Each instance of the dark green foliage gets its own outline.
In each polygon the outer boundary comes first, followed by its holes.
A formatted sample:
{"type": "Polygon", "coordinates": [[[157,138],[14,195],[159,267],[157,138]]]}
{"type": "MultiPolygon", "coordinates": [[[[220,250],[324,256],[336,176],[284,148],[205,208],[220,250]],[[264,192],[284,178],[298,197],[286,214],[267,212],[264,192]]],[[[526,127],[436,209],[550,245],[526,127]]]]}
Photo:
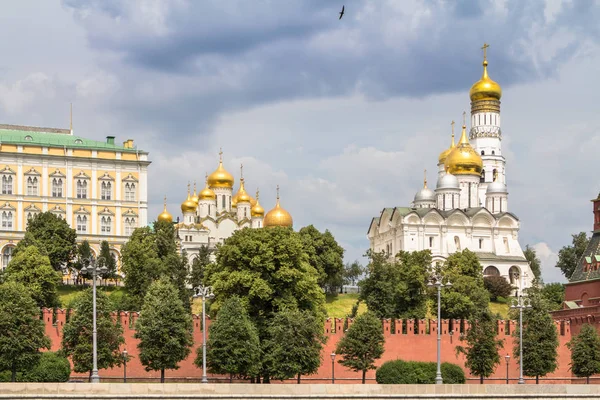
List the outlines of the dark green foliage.
{"type": "Polygon", "coordinates": [[[193,343],[192,332],[192,320],[189,311],[184,305],[179,296],[177,288],[166,277],[152,283],[145,297],[139,318],[136,323],[136,330],[135,337],[140,340],[138,345],[140,361],[147,371],[161,371],[161,382],[164,382],[164,373],[166,369],[179,369],[178,363],[186,358],[189,354],[193,343]]]}
{"type": "Polygon", "coordinates": [[[114,279],[117,277],[116,272],[117,262],[114,255],[110,251],[110,247],[108,241],[101,241],[100,253],[97,262],[98,269],[99,268],[105,267],[108,271],[100,276],[104,279],[114,279]]]}
{"type": "MultiPolygon", "coordinates": [[[[450,281],[453,285],[449,288],[444,288],[441,293],[441,308],[442,318],[457,319],[469,319],[480,310],[487,309],[489,302],[489,295],[484,286],[482,268],[475,253],[466,249],[461,252],[457,252],[449,256],[444,265],[440,267],[440,272],[444,279],[450,281]]],[[[438,294],[431,290],[432,299],[438,294]]]]}
{"type": "MultiPolygon", "coordinates": [[[[93,294],[92,289],[87,289],[78,296],[74,304],[74,313],[63,327],[62,350],[67,356],[71,356],[74,366],[73,370],[78,373],[91,372],[93,365],[92,359],[93,303],[93,294]]],[[[97,291],[97,340],[98,368],[103,369],[121,365],[122,357],[119,348],[124,342],[122,325],[113,323],[110,312],[110,302],[107,295],[101,291],[97,291]]]]}
{"type": "Polygon", "coordinates": [[[426,284],[428,276],[427,270],[431,264],[431,254],[429,250],[414,252],[408,252],[402,251],[398,253],[393,261],[389,261],[387,256],[383,253],[367,252],[370,261],[367,267],[367,277],[360,282],[361,291],[360,299],[366,303],[369,310],[373,311],[378,318],[424,318],[426,313],[426,284]]]}
{"type": "Polygon", "coordinates": [[[8,282],[0,285],[0,371],[7,370],[11,372],[11,381],[16,381],[17,373],[28,371],[36,365],[40,356],[40,349],[49,348],[51,343],[45,334],[44,323],[39,317],[40,312],[38,307],[23,284],[12,282],[8,282]]]}
{"type": "Polygon", "coordinates": [[[198,254],[193,260],[191,268],[191,272],[189,281],[192,288],[195,288],[199,286],[204,283],[205,270],[207,265],[210,264],[210,252],[207,246],[201,246],[198,254]]]}
{"type": "Polygon", "coordinates": [[[600,373],[600,336],[593,325],[585,324],[581,328],[580,333],[571,340],[567,345],[571,352],[571,369],[574,375],[578,377],[586,377],[588,382],[590,376],[600,373]]]}
{"type": "Polygon", "coordinates": [[[331,233],[327,229],[323,234],[312,225],[299,229],[299,234],[302,240],[304,250],[307,254],[309,258],[309,262],[318,273],[318,283],[327,293],[336,294],[339,288],[342,286],[344,277],[344,269],[343,258],[344,250],[337,242],[331,233]]]}
{"type": "Polygon", "coordinates": [[[70,376],[71,368],[69,360],[65,357],[54,352],[43,352],[37,364],[30,371],[26,372],[22,378],[24,382],[67,382],[70,376]]]}
{"type": "MultiPolygon", "coordinates": [[[[246,378],[256,376],[261,372],[261,354],[260,341],[257,329],[250,320],[239,297],[233,296],[225,301],[219,312],[219,317],[210,325],[207,346],[207,368],[209,372],[217,374],[225,374],[233,378],[246,378]]],[[[197,355],[194,362],[200,369],[202,366],[202,346],[197,348],[197,355]]]]}
{"type": "Polygon", "coordinates": [[[325,339],[322,321],[307,311],[291,310],[285,310],[277,313],[274,317],[268,329],[268,339],[264,349],[266,354],[265,361],[266,367],[270,369],[269,376],[273,378],[282,380],[302,375],[308,375],[316,373],[321,363],[321,352],[325,339]]]}
{"type": "MultiPolygon", "coordinates": [[[[527,301],[532,307],[523,311],[523,372],[525,376],[536,376],[536,383],[540,382],[538,377],[542,377],[554,371],[557,367],[557,361],[558,333],[552,317],[549,313],[549,306],[547,301],[543,297],[539,289],[535,288],[531,288],[526,291],[528,296],[527,301]]],[[[514,356],[517,361],[519,360],[519,328],[517,324],[514,334],[514,356]]],[[[514,311],[511,318],[519,318],[514,311]]]]}
{"type": "Polygon", "coordinates": [[[500,276],[488,276],[484,278],[484,287],[488,292],[491,300],[496,301],[498,297],[502,297],[506,298],[512,293],[513,288],[510,284],[504,277],[500,276]]]}
{"type": "Polygon", "coordinates": [[[22,284],[27,287],[38,307],[47,307],[51,308],[59,305],[59,301],[57,293],[57,288],[61,281],[61,274],[53,269],[47,256],[42,254],[36,246],[30,246],[25,248],[21,248],[20,252],[12,259],[7,268],[5,278],[7,282],[17,282],[22,284]]]}
{"type": "Polygon", "coordinates": [[[369,311],[356,318],[355,322],[349,327],[345,335],[340,341],[337,346],[336,353],[341,356],[340,364],[354,371],[362,371],[362,383],[365,384],[366,372],[371,369],[375,369],[375,360],[379,359],[383,354],[385,341],[381,322],[373,312],[369,311]]]}
{"type": "Polygon", "coordinates": [[[585,232],[580,232],[580,233],[572,235],[572,245],[563,247],[558,253],[558,260],[556,267],[560,269],[564,276],[569,279],[573,273],[588,244],[590,239],[585,232]]]}
{"type": "MultiPolygon", "coordinates": [[[[386,362],[376,370],[376,381],[380,384],[434,384],[437,370],[437,364],[433,362],[405,361],[401,360],[395,360],[386,362]]],[[[445,384],[464,384],[466,380],[465,374],[461,367],[455,364],[445,362],[441,364],[442,379],[445,384]]]]}
{"type": "MultiPolygon", "coordinates": [[[[76,254],[76,258],[72,265],[75,270],[80,271],[84,266],[87,260],[88,260],[92,257],[92,253],[90,245],[88,241],[84,239],[77,247],[76,254]]],[[[89,279],[92,277],[88,274],[79,272],[78,279],[79,280],[82,278],[89,279]]]]}
{"type": "Polygon", "coordinates": [[[346,264],[343,271],[344,283],[346,285],[356,285],[361,275],[365,272],[365,268],[356,260],[354,262],[346,264]]]}
{"type": "Polygon", "coordinates": [[[548,304],[550,311],[560,310],[565,298],[565,286],[560,283],[552,283],[550,284],[545,284],[541,290],[542,297],[548,302],[548,304]]]}
{"type": "Polygon", "coordinates": [[[499,349],[503,347],[503,340],[496,339],[497,330],[497,322],[489,310],[486,308],[474,314],[470,322],[471,326],[467,332],[466,337],[460,340],[466,341],[466,346],[456,346],[457,354],[461,353],[466,355],[466,361],[465,365],[470,371],[472,375],[479,376],[482,384],[484,378],[489,376],[494,372],[495,368],[500,362],[499,349]]]}
{"type": "Polygon", "coordinates": [[[63,269],[70,268],[76,254],[76,231],[70,227],[66,221],[49,212],[44,212],[37,215],[28,222],[24,239],[17,244],[15,251],[15,255],[24,249],[32,245],[38,247],[41,252],[49,257],[50,262],[54,270],[58,271],[63,269]]]}
{"type": "Polygon", "coordinates": [[[527,244],[524,253],[525,257],[529,263],[531,269],[534,276],[534,281],[539,282],[541,281],[541,262],[537,255],[536,250],[528,245],[527,244]]]}

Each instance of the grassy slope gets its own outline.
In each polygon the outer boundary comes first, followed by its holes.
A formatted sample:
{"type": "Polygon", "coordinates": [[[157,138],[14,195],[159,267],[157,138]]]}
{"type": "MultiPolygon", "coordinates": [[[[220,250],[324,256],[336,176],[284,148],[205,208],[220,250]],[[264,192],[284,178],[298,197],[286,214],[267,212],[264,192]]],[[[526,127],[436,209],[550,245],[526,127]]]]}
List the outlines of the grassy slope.
{"type": "MultiPolygon", "coordinates": [[[[86,287],[78,286],[70,286],[62,285],[58,287],[58,293],[62,308],[68,308],[72,306],[72,303],[80,292],[86,289],[86,287]]],[[[97,289],[103,291],[108,294],[111,300],[115,301],[121,298],[126,292],[126,288],[120,287],[109,286],[107,287],[97,287],[97,289]]]]}

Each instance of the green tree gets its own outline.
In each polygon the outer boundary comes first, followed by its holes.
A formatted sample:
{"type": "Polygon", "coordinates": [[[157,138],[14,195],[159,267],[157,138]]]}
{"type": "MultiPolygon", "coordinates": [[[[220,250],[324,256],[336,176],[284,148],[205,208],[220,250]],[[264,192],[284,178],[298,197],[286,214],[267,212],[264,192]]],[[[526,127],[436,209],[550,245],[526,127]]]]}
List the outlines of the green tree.
{"type": "Polygon", "coordinates": [[[567,345],[571,352],[571,371],[578,377],[585,377],[588,384],[590,376],[600,373],[600,337],[594,326],[586,323],[582,326],[579,334],[573,338],[567,345]]]}
{"type": "Polygon", "coordinates": [[[69,359],[55,352],[48,352],[50,351],[41,353],[41,356],[37,364],[30,370],[24,374],[23,381],[30,382],[67,382],[70,377],[71,367],[69,359]]]}
{"type": "MultiPolygon", "coordinates": [[[[217,374],[228,374],[232,383],[233,377],[244,378],[257,376],[261,371],[261,351],[258,331],[251,321],[239,297],[233,296],[225,301],[219,312],[219,316],[210,326],[210,332],[207,343],[207,368],[209,372],[217,374]]],[[[195,363],[200,369],[202,366],[202,347],[198,347],[195,363]]]]}
{"type": "Polygon", "coordinates": [[[6,273],[6,282],[19,282],[27,287],[32,297],[39,307],[47,307],[51,308],[59,305],[59,299],[57,293],[57,287],[61,281],[61,277],[60,273],[54,270],[51,265],[48,256],[42,254],[38,248],[34,246],[24,248],[12,259],[7,268],[6,273]]]}
{"type": "MultiPolygon", "coordinates": [[[[93,367],[92,348],[93,314],[93,291],[89,289],[80,293],[74,303],[74,314],[64,326],[63,331],[62,350],[67,356],[71,356],[75,372],[81,373],[88,372],[91,377],[93,367]]],[[[122,326],[118,322],[114,324],[110,310],[110,301],[107,295],[98,290],[97,295],[97,362],[99,370],[121,365],[122,357],[119,348],[124,342],[122,326]]]]}
{"type": "Polygon", "coordinates": [[[396,318],[394,301],[397,283],[400,279],[399,268],[393,263],[389,262],[387,255],[383,252],[379,253],[368,251],[369,262],[366,268],[367,274],[366,278],[360,282],[360,299],[365,302],[367,308],[379,318],[396,318]]]}
{"type": "Polygon", "coordinates": [[[364,267],[356,260],[351,263],[346,263],[343,274],[344,280],[344,284],[349,285],[356,285],[359,277],[364,273],[364,267]]]}
{"type": "Polygon", "coordinates": [[[114,255],[111,253],[109,243],[105,240],[101,242],[100,253],[98,259],[98,268],[106,267],[106,273],[101,275],[103,279],[115,279],[117,275],[116,276],[116,271],[117,263],[114,255]]]}
{"type": "Polygon", "coordinates": [[[285,310],[277,313],[274,317],[268,329],[269,338],[265,347],[267,368],[271,368],[270,377],[281,380],[288,379],[296,376],[299,384],[301,375],[308,375],[316,373],[321,363],[321,351],[325,342],[325,337],[323,333],[323,322],[307,311],[291,310],[285,310]]]}
{"type": "Polygon", "coordinates": [[[569,279],[573,273],[588,244],[590,239],[585,232],[581,232],[572,236],[572,246],[564,246],[558,253],[558,260],[556,267],[560,269],[564,276],[569,279]]]}
{"type": "Polygon", "coordinates": [[[164,383],[165,369],[179,369],[178,363],[186,358],[190,353],[193,342],[192,333],[192,320],[189,311],[178,296],[177,289],[166,277],[152,283],[145,297],[139,318],[136,323],[136,330],[135,337],[140,340],[138,345],[140,361],[147,371],[155,370],[161,372],[161,383],[164,383]]]}
{"type": "Polygon", "coordinates": [[[345,335],[340,341],[337,346],[336,353],[341,355],[342,359],[337,361],[342,365],[356,372],[362,371],[362,383],[365,384],[366,376],[366,372],[371,369],[375,369],[375,361],[381,357],[384,351],[384,343],[385,341],[381,322],[374,313],[369,311],[356,318],[355,322],[349,327],[345,335]]]}
{"type": "MultiPolygon", "coordinates": [[[[536,383],[539,383],[539,377],[542,377],[554,371],[557,367],[557,359],[558,333],[553,320],[549,312],[549,306],[546,300],[542,296],[539,289],[535,288],[531,288],[527,290],[527,299],[531,307],[523,311],[523,373],[527,376],[536,376],[536,383]]],[[[519,326],[514,333],[514,358],[519,361],[519,326]]]]}
{"type": "MultiPolygon", "coordinates": [[[[212,286],[215,297],[211,305],[211,316],[215,315],[226,299],[235,295],[239,296],[251,319],[258,329],[262,349],[268,337],[267,329],[275,313],[285,309],[307,310],[323,322],[325,311],[324,306],[325,296],[317,281],[318,274],[309,263],[299,234],[288,228],[273,227],[268,229],[242,229],[237,231],[218,248],[216,263],[207,265],[205,277],[208,285],[212,286]]],[[[261,376],[268,378],[268,370],[263,369],[261,376]]]]}
{"type": "Polygon", "coordinates": [[[337,242],[331,233],[327,229],[323,234],[312,225],[309,225],[299,230],[305,252],[308,254],[310,263],[319,274],[318,283],[328,293],[333,294],[337,294],[337,289],[341,287],[343,283],[344,266],[343,261],[344,250],[337,242]]]}
{"type": "Polygon", "coordinates": [[[77,247],[76,253],[76,257],[72,265],[72,269],[77,270],[77,282],[81,283],[83,279],[89,279],[92,277],[88,274],[81,272],[81,271],[85,264],[85,261],[92,257],[92,253],[91,248],[89,243],[86,239],[81,242],[77,247]]]}
{"type": "Polygon", "coordinates": [[[51,343],[46,335],[43,321],[39,318],[40,312],[38,307],[25,286],[15,282],[8,282],[0,285],[0,371],[5,370],[11,371],[11,381],[16,382],[17,372],[28,371],[36,365],[40,356],[40,349],[49,348],[51,343]]]}
{"type": "Polygon", "coordinates": [[[28,222],[24,239],[17,244],[15,251],[15,255],[24,249],[32,245],[38,247],[42,253],[48,256],[52,267],[57,271],[70,268],[76,254],[76,231],[70,227],[66,221],[49,212],[44,212],[37,215],[28,222]]]}
{"type": "Polygon", "coordinates": [[[541,262],[537,255],[536,250],[532,247],[527,244],[524,253],[525,257],[527,260],[534,276],[534,281],[541,282],[541,262]]]}
{"type": "Polygon", "coordinates": [[[206,266],[211,263],[210,258],[210,251],[207,246],[202,246],[200,247],[198,255],[193,259],[189,281],[192,288],[195,288],[199,286],[204,283],[204,279],[206,266]]]}
{"type": "Polygon", "coordinates": [[[488,292],[491,300],[496,301],[499,297],[503,297],[505,298],[511,295],[513,288],[510,284],[504,277],[500,276],[488,276],[484,278],[484,287],[488,292]]]}
{"type": "Polygon", "coordinates": [[[550,284],[546,284],[541,288],[541,293],[548,303],[551,311],[560,310],[565,298],[565,288],[564,284],[558,283],[552,283],[550,284]]]}
{"type": "Polygon", "coordinates": [[[500,362],[499,349],[503,347],[503,340],[496,339],[496,320],[488,309],[483,309],[475,314],[465,338],[460,340],[466,340],[467,346],[457,346],[456,350],[458,355],[460,353],[465,354],[466,358],[465,366],[471,371],[471,374],[480,377],[480,383],[483,384],[484,378],[488,377],[494,372],[495,368],[500,362]]]}

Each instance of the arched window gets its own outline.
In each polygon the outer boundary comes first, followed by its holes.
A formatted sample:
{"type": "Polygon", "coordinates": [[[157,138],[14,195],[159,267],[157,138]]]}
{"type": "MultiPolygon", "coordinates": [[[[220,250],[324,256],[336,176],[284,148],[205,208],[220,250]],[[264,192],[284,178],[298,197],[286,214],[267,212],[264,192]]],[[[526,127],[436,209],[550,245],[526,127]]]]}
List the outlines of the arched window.
{"type": "Polygon", "coordinates": [[[226,196],[222,195],[221,198],[222,196],[222,207],[224,211],[226,207],[226,196]]]}
{"type": "Polygon", "coordinates": [[[63,197],[63,182],[61,178],[54,178],[52,181],[52,197],[63,197]]]}
{"type": "Polygon", "coordinates": [[[486,170],[482,169],[480,178],[480,182],[485,182],[485,171],[486,170]]]}
{"type": "Polygon", "coordinates": [[[38,181],[37,177],[31,177],[31,176],[27,178],[27,195],[30,196],[37,196],[38,194],[38,181]]]}
{"type": "Polygon", "coordinates": [[[131,182],[129,182],[125,184],[125,201],[135,201],[136,199],[136,188],[135,183],[131,182]]]}
{"type": "Polygon", "coordinates": [[[13,192],[13,188],[12,186],[13,180],[12,176],[8,175],[4,175],[2,178],[2,194],[6,194],[11,195],[13,192]]]}
{"type": "Polygon", "coordinates": [[[111,231],[111,217],[109,216],[102,216],[101,219],[101,232],[104,233],[110,233],[111,231]]]}
{"type": "Polygon", "coordinates": [[[76,217],[77,227],[77,232],[80,233],[86,233],[87,231],[87,216],[83,215],[84,216],[80,215],[76,217]]]}
{"type": "Polygon", "coordinates": [[[497,169],[493,169],[493,181],[496,181],[498,177],[498,171],[497,169]]]}
{"type": "Polygon", "coordinates": [[[479,249],[482,249],[483,247],[484,240],[483,238],[479,238],[479,249]]]}
{"type": "Polygon", "coordinates": [[[76,184],[77,190],[77,198],[82,199],[86,199],[87,197],[87,180],[82,179],[78,179],[76,184]]]}
{"type": "Polygon", "coordinates": [[[495,155],[495,151],[493,149],[492,151],[492,155],[495,155]]]}
{"type": "Polygon", "coordinates": [[[481,152],[481,155],[485,155],[485,151],[483,149],[481,152]]]}
{"type": "Polygon", "coordinates": [[[1,222],[2,224],[2,228],[6,230],[12,230],[13,226],[13,213],[10,211],[3,211],[2,214],[1,222]]]}
{"type": "Polygon", "coordinates": [[[486,267],[483,273],[484,276],[500,276],[500,273],[498,269],[494,266],[490,266],[486,267]]]}
{"type": "Polygon", "coordinates": [[[461,251],[460,240],[458,236],[454,236],[454,240],[455,246],[457,251],[461,251]]]}
{"type": "Polygon", "coordinates": [[[511,285],[518,286],[519,286],[520,282],[521,272],[520,274],[520,269],[516,266],[512,266],[509,270],[509,277],[511,285]]]}
{"type": "Polygon", "coordinates": [[[429,239],[429,247],[432,248],[433,246],[434,241],[434,237],[432,236],[430,236],[429,239]]]}
{"type": "Polygon", "coordinates": [[[12,246],[6,246],[2,252],[2,269],[5,269],[11,261],[14,249],[14,247],[12,246]]]}
{"type": "Polygon", "coordinates": [[[104,200],[111,200],[112,184],[109,182],[102,182],[101,187],[101,199],[104,200]]]}
{"type": "Polygon", "coordinates": [[[244,207],[244,218],[247,218],[247,209],[248,208],[244,207]]]}
{"type": "Polygon", "coordinates": [[[135,218],[131,217],[132,218],[129,217],[125,219],[125,235],[128,236],[132,235],[132,234],[136,227],[135,224],[135,218]]]}

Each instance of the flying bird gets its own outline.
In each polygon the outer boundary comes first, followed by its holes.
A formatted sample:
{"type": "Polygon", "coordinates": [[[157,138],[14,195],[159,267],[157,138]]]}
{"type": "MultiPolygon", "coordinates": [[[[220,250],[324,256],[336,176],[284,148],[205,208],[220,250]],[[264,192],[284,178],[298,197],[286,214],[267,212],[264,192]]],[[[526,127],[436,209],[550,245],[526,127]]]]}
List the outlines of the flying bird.
{"type": "Polygon", "coordinates": [[[345,7],[344,4],[340,13],[339,11],[339,20],[341,20],[344,14],[345,7]]]}

